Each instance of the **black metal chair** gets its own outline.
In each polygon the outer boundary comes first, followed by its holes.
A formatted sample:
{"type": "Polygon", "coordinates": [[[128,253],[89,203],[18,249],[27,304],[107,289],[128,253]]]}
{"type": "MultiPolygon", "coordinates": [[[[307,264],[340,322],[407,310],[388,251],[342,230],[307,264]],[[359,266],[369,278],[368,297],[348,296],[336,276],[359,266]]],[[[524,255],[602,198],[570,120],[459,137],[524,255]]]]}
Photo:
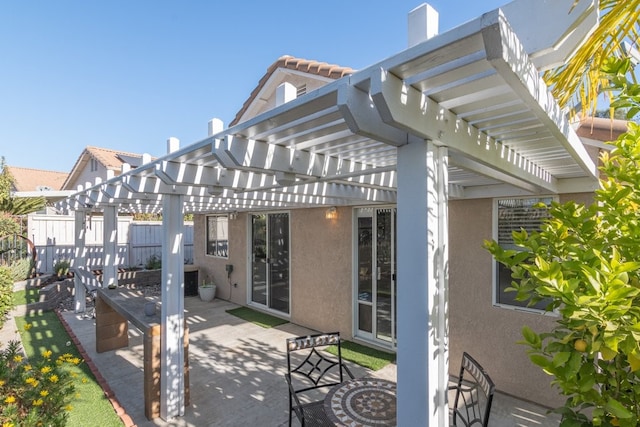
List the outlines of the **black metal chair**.
{"type": "Polygon", "coordinates": [[[324,404],[323,397],[331,387],[344,381],[344,372],[350,379],[355,378],[347,366],[342,363],[340,336],[338,332],[306,336],[287,339],[287,365],[288,371],[285,375],[289,390],[289,427],[292,423],[292,416],[294,412],[303,427],[316,426],[332,426],[324,410],[324,404]],[[321,350],[334,344],[337,348],[337,358],[321,350]]]}
{"type": "Polygon", "coordinates": [[[457,386],[451,387],[450,390],[456,390],[455,398],[452,410],[452,425],[469,427],[472,426],[478,426],[487,427],[488,425],[491,407],[495,389],[495,385],[489,376],[480,364],[467,353],[463,352],[462,361],[457,386]]]}

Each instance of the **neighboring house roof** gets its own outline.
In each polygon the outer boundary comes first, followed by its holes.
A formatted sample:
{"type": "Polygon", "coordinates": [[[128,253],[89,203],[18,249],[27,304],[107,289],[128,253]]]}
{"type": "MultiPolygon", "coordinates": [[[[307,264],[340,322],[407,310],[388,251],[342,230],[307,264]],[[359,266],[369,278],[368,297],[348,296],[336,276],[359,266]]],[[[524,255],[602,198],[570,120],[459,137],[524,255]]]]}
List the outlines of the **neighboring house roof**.
{"type": "MultiPolygon", "coordinates": [[[[327,81],[338,79],[346,75],[349,75],[356,71],[351,68],[317,61],[298,58],[288,55],[284,55],[277,60],[267,68],[267,72],[260,80],[257,85],[229,125],[230,126],[240,123],[252,105],[260,98],[261,92],[264,92],[270,81],[278,71],[286,71],[302,73],[306,74],[310,77],[321,78],[327,81]]],[[[272,92],[280,82],[275,82],[271,91],[272,92]]],[[[270,93],[264,96],[266,99],[270,93]]]]}
{"type": "Polygon", "coordinates": [[[115,175],[119,175],[123,164],[128,163],[133,168],[139,166],[142,162],[142,155],[140,154],[91,146],[87,146],[80,155],[64,183],[62,189],[71,189],[78,177],[87,166],[92,158],[98,161],[104,167],[108,170],[112,170],[115,175]]]}
{"type": "Polygon", "coordinates": [[[588,117],[583,119],[577,124],[576,133],[582,140],[588,139],[598,141],[611,141],[615,140],[623,133],[627,132],[627,127],[628,121],[624,120],[616,119],[593,117],[588,117]]]}
{"type": "Polygon", "coordinates": [[[37,191],[60,190],[68,175],[66,172],[61,172],[37,169],[12,166],[5,166],[13,178],[13,190],[17,192],[30,192],[37,191]]]}

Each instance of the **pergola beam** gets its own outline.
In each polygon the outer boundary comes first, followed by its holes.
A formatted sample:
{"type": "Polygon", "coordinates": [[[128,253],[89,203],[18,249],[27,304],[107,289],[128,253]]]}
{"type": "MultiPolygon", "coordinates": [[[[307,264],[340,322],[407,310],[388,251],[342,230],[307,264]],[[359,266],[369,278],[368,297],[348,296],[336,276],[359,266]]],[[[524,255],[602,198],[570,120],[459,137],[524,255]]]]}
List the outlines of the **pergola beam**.
{"type": "Polygon", "coordinates": [[[411,86],[407,86],[397,77],[385,69],[371,76],[371,95],[384,121],[412,132],[439,145],[446,146],[451,150],[461,153],[479,163],[501,171],[506,176],[510,176],[521,182],[528,182],[546,191],[557,193],[556,178],[487,135],[480,132],[434,101],[411,86]]]}

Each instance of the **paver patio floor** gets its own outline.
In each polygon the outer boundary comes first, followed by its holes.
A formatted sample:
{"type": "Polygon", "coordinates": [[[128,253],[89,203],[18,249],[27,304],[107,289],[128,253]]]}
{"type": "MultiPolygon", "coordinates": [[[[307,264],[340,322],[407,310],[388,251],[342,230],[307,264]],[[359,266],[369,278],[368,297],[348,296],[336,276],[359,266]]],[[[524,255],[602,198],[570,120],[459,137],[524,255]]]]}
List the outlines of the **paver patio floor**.
{"type": "MultiPolygon", "coordinates": [[[[160,419],[148,421],[144,414],[142,361],[143,357],[142,334],[133,327],[129,327],[130,347],[99,354],[95,350],[95,320],[70,312],[63,313],[63,317],[74,332],[125,410],[137,426],[288,426],[287,388],[283,376],[286,369],[285,339],[289,337],[317,332],[289,323],[268,330],[230,315],[225,311],[238,306],[222,300],[205,303],[194,297],[186,297],[185,302],[185,313],[189,327],[190,402],[183,417],[167,422],[160,419]]],[[[498,393],[494,401],[491,418],[491,426],[558,426],[558,418],[547,418],[545,409],[498,393]]],[[[353,364],[349,365],[356,377],[370,375],[395,380],[395,365],[391,364],[379,371],[373,372],[353,364]]]]}

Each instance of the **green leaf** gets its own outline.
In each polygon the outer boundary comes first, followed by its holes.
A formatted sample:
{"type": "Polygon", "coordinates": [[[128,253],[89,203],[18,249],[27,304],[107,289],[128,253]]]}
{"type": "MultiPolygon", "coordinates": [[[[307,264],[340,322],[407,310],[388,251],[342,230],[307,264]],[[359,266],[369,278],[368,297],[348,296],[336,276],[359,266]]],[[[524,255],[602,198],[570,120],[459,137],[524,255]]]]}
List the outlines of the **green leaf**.
{"type": "Polygon", "coordinates": [[[541,341],[539,336],[530,328],[526,326],[525,325],[522,329],[522,334],[526,341],[528,343],[532,345],[538,345],[541,341]]]}
{"type": "Polygon", "coordinates": [[[552,361],[552,364],[556,367],[558,367],[564,365],[569,359],[571,355],[571,352],[557,352],[552,361]]]}
{"type": "Polygon", "coordinates": [[[605,406],[605,410],[611,414],[618,418],[623,419],[631,418],[634,415],[628,410],[618,401],[610,397],[605,406]]]}

